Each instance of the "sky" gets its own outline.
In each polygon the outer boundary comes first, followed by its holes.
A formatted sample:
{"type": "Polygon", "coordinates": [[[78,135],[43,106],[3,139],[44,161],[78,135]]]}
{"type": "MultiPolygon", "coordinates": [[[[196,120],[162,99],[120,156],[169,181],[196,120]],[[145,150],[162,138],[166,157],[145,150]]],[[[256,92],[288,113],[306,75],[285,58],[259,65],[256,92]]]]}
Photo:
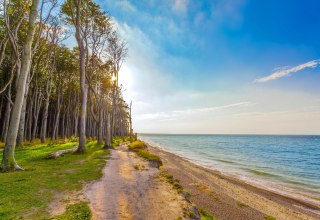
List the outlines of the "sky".
{"type": "Polygon", "coordinates": [[[97,0],[102,8],[108,12],[121,36],[126,40],[129,52],[120,72],[120,82],[125,88],[124,97],[127,102],[133,101],[133,124],[135,132],[144,133],[220,134],[320,134],[320,25],[319,0],[164,0],[97,0]]]}

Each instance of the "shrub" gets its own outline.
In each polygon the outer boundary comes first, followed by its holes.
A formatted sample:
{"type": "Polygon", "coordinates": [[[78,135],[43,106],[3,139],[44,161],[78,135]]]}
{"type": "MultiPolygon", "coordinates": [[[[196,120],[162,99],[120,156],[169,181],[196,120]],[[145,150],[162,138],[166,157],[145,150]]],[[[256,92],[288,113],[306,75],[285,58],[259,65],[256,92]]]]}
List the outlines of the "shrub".
{"type": "Polygon", "coordinates": [[[140,141],[135,141],[131,143],[130,143],[128,147],[129,149],[129,150],[137,152],[138,151],[144,149],[146,149],[146,146],[144,142],[140,141]]]}

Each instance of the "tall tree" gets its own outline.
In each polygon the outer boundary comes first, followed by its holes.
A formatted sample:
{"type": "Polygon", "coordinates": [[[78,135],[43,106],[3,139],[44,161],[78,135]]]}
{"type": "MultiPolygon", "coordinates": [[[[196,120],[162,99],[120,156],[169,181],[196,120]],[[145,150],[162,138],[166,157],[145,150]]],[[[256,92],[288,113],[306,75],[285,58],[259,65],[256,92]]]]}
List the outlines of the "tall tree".
{"type": "MultiPolygon", "coordinates": [[[[35,24],[38,13],[39,0],[32,0],[32,4],[30,8],[28,27],[26,38],[23,47],[23,52],[21,58],[21,70],[19,66],[20,73],[18,73],[17,90],[13,108],[11,116],[3,154],[3,158],[1,166],[4,172],[15,170],[23,170],[16,162],[14,157],[14,153],[15,149],[21,111],[23,103],[24,93],[25,95],[26,84],[31,62],[31,48],[34,36],[35,30],[35,24]]],[[[5,4],[5,14],[8,13],[8,9],[5,4]]],[[[10,36],[12,35],[11,30],[7,30],[10,36]]]]}

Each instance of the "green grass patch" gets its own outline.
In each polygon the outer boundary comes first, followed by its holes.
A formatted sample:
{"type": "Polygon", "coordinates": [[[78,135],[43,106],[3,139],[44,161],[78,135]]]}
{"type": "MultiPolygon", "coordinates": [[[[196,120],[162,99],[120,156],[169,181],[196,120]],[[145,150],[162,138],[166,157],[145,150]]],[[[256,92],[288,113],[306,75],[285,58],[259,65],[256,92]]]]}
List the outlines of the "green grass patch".
{"type": "Polygon", "coordinates": [[[137,153],[139,156],[149,161],[152,161],[161,162],[160,156],[159,158],[157,155],[152,154],[147,150],[139,150],[137,153]]]}
{"type": "Polygon", "coordinates": [[[129,150],[133,151],[137,151],[136,152],[140,150],[146,149],[146,146],[144,142],[137,140],[139,141],[135,141],[129,144],[128,146],[129,150]]]}
{"type": "Polygon", "coordinates": [[[62,144],[37,144],[22,148],[17,150],[15,154],[18,164],[26,170],[22,172],[0,173],[0,219],[16,219],[20,217],[28,216],[28,219],[40,219],[48,217],[47,208],[49,204],[53,199],[54,193],[66,193],[69,191],[76,191],[81,190],[84,184],[97,179],[101,178],[104,165],[109,151],[102,150],[100,146],[93,142],[88,143],[85,154],[67,154],[55,159],[45,159],[49,154],[59,150],[72,148],[79,143],[74,142],[62,144]]]}
{"type": "Polygon", "coordinates": [[[156,155],[152,154],[148,151],[146,146],[144,142],[138,140],[133,142],[128,145],[128,149],[137,153],[138,155],[139,156],[147,160],[147,161],[151,161],[158,162],[162,165],[161,158],[156,155]]]}
{"type": "Polygon", "coordinates": [[[214,220],[217,219],[205,210],[203,209],[201,209],[199,210],[200,214],[200,219],[203,220],[214,220]]]}
{"type": "Polygon", "coordinates": [[[55,217],[52,219],[59,220],[90,220],[91,218],[91,212],[87,202],[80,202],[72,205],[70,205],[66,208],[66,212],[63,214],[55,217]]]}
{"type": "Polygon", "coordinates": [[[265,215],[264,219],[265,218],[267,220],[276,220],[276,218],[274,216],[270,215],[265,215]]]}
{"type": "Polygon", "coordinates": [[[178,193],[183,193],[184,191],[182,185],[181,185],[179,180],[174,178],[172,175],[165,171],[162,171],[160,174],[160,176],[164,177],[167,182],[171,184],[174,189],[177,190],[178,193]]]}
{"type": "Polygon", "coordinates": [[[112,139],[111,146],[113,148],[115,148],[121,145],[124,141],[124,139],[120,137],[115,137],[112,139]]]}

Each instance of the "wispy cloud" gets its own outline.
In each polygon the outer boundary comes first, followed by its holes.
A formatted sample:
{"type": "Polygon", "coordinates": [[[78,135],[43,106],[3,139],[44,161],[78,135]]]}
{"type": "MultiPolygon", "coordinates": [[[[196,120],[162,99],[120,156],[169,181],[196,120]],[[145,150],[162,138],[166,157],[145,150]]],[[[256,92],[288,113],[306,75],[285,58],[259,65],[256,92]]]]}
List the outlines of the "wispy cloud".
{"type": "Polygon", "coordinates": [[[127,0],[121,0],[119,1],[114,2],[118,5],[116,6],[118,6],[122,9],[128,11],[133,12],[137,11],[136,7],[127,0]]]}
{"type": "Polygon", "coordinates": [[[164,120],[168,121],[169,120],[176,120],[178,116],[179,117],[186,115],[195,114],[199,114],[207,112],[212,112],[221,110],[225,109],[241,107],[247,107],[255,105],[255,103],[249,102],[238,102],[240,103],[235,103],[227,105],[211,107],[203,108],[197,108],[181,110],[177,110],[165,112],[156,112],[154,113],[137,115],[135,119],[158,119],[163,121],[164,120]]]}
{"type": "Polygon", "coordinates": [[[282,77],[289,76],[290,76],[291,73],[294,73],[302,70],[306,68],[314,68],[320,65],[320,60],[315,60],[290,68],[284,68],[286,69],[281,68],[281,69],[271,74],[271,75],[254,80],[255,83],[264,83],[270,81],[275,80],[282,77]]]}
{"type": "Polygon", "coordinates": [[[188,8],[189,0],[175,0],[175,1],[173,5],[173,11],[184,14],[187,12],[188,8]]]}

